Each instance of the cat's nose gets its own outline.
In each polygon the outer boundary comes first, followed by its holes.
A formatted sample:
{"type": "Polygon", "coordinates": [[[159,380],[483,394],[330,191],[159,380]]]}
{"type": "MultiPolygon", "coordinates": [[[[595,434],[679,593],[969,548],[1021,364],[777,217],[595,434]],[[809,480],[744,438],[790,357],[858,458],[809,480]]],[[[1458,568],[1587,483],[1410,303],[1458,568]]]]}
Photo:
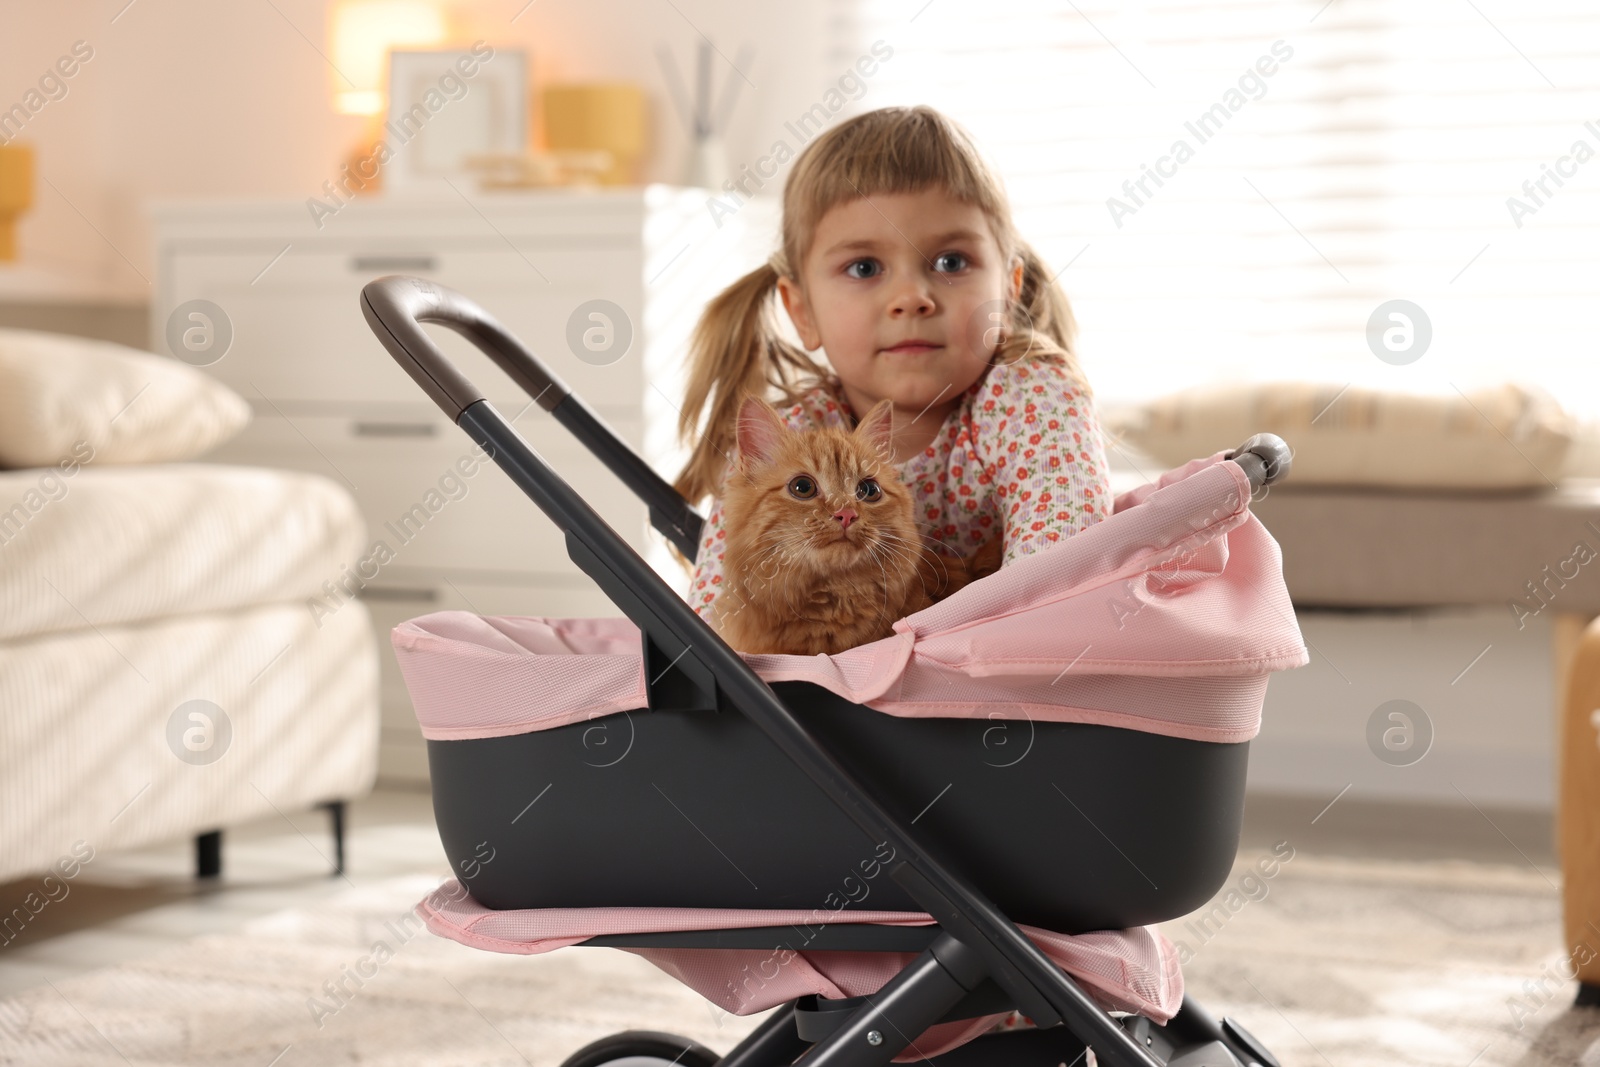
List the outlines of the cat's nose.
{"type": "Polygon", "coordinates": [[[858,513],[852,509],[847,507],[841,509],[834,513],[833,519],[839,522],[843,530],[847,530],[850,525],[858,518],[858,513]]]}

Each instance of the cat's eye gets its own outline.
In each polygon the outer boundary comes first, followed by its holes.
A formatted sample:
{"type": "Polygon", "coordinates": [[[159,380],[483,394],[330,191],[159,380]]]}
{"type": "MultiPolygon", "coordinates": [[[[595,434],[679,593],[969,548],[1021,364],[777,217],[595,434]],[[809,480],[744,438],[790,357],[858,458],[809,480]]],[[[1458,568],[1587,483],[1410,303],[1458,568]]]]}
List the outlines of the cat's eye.
{"type": "Polygon", "coordinates": [[[788,482],[787,489],[791,496],[803,500],[814,498],[817,493],[817,487],[815,481],[810,476],[800,475],[793,478],[788,482]]]}
{"type": "Polygon", "coordinates": [[[858,483],[855,493],[857,499],[866,502],[874,502],[880,499],[883,494],[880,486],[874,479],[868,478],[858,483]]]}

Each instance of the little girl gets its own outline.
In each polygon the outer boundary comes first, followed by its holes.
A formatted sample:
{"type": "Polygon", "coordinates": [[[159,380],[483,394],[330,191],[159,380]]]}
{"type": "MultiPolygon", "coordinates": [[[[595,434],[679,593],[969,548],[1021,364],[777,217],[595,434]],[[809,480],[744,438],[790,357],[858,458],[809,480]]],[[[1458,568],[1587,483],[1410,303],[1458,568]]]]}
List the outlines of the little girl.
{"type": "MultiPolygon", "coordinates": [[[[852,426],[884,397],[894,403],[894,460],[917,502],[917,517],[930,544],[951,555],[971,555],[977,544],[1004,537],[1003,564],[1050,545],[1105,517],[1111,501],[1105,452],[1089,389],[1071,348],[1075,326],[1068,303],[1035,253],[1014,231],[1004,191],[961,128],[930,107],[884,108],[847,120],[816,139],[799,155],[784,188],[781,251],[713,299],[696,327],[680,431],[687,444],[709,415],[676,486],[690,502],[720,494],[734,444],[737,411],[745,394],[781,392],[789,427],[852,426]],[[805,350],[780,338],[771,298],[775,288],[805,350]],[[832,373],[809,354],[821,347],[832,373]]],[[[713,501],[696,560],[689,601],[708,621],[721,585],[725,532],[719,499],[713,501]]]]}

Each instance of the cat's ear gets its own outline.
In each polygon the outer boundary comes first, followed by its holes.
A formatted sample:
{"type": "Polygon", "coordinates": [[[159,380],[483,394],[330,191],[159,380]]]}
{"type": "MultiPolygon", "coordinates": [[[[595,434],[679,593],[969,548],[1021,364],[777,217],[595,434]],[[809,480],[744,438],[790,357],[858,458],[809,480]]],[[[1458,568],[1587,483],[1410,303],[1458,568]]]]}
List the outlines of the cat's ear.
{"type": "Polygon", "coordinates": [[[771,405],[758,396],[752,395],[745,399],[738,413],[736,435],[741,465],[746,472],[775,458],[782,438],[786,431],[781,419],[771,405]]]}
{"type": "Polygon", "coordinates": [[[893,429],[893,403],[886,398],[873,407],[859,422],[855,431],[855,435],[866,442],[882,455],[886,462],[891,461],[894,454],[892,443],[893,429]]]}

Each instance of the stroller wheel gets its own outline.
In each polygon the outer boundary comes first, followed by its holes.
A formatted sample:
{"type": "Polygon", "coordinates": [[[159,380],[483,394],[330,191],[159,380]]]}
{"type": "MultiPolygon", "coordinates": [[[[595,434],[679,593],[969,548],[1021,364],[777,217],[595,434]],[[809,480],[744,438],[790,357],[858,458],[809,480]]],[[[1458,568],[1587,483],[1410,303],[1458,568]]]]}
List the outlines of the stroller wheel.
{"type": "Polygon", "coordinates": [[[625,1031],[596,1041],[578,1051],[562,1063],[561,1067],[714,1067],[721,1057],[711,1050],[689,1039],[667,1033],[650,1031],[625,1031]]]}

